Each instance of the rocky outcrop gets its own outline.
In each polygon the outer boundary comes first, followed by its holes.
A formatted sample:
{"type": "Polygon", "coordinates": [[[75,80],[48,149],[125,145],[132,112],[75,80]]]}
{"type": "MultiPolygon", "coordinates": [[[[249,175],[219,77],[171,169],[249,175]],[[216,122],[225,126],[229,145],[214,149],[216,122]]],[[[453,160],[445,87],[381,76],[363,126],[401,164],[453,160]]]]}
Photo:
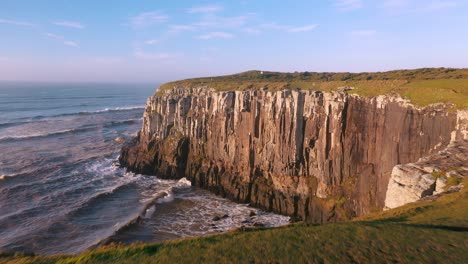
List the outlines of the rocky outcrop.
{"type": "Polygon", "coordinates": [[[439,194],[451,190],[449,189],[463,183],[463,179],[468,176],[468,110],[457,111],[457,123],[456,128],[452,133],[452,141],[447,148],[435,154],[424,157],[413,163],[398,165],[393,168],[388,187],[385,203],[385,209],[395,208],[413,202],[420,200],[425,197],[439,194]]]}
{"type": "Polygon", "coordinates": [[[382,209],[385,204],[387,189],[394,166],[418,161],[422,157],[434,154],[446,148],[449,143],[463,137],[461,132],[454,132],[460,126],[456,112],[446,110],[443,105],[420,109],[395,96],[384,96],[365,98],[340,92],[328,93],[316,91],[289,90],[279,91],[256,90],[217,92],[205,87],[195,88],[177,87],[149,99],[145,110],[143,127],[134,141],[123,149],[120,159],[122,165],[135,172],[156,175],[163,178],[189,178],[194,186],[206,188],[220,195],[255,206],[291,216],[297,220],[305,220],[318,223],[341,220],[382,209]]]}

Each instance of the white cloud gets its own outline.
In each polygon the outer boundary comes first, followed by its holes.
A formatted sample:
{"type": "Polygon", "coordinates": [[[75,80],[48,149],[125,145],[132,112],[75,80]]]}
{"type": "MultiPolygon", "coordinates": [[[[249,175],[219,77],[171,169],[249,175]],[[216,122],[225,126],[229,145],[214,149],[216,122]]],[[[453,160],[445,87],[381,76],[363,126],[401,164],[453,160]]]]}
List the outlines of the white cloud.
{"type": "Polygon", "coordinates": [[[402,8],[408,6],[410,1],[406,0],[385,0],[383,4],[384,7],[391,8],[402,8]]]}
{"type": "Polygon", "coordinates": [[[76,42],[72,41],[63,41],[63,44],[68,46],[75,47],[79,47],[79,46],[76,42]]]}
{"type": "Polygon", "coordinates": [[[420,13],[437,11],[445,9],[452,8],[458,6],[458,1],[436,0],[419,1],[413,0],[384,0],[382,6],[388,11],[394,13],[420,13]]]}
{"type": "Polygon", "coordinates": [[[454,1],[430,1],[426,7],[425,6],[426,11],[435,11],[448,8],[452,8],[458,6],[458,3],[454,1]]]}
{"type": "Polygon", "coordinates": [[[169,18],[168,16],[164,14],[160,11],[150,11],[152,12],[147,12],[141,13],[135,16],[130,18],[130,24],[134,27],[143,27],[150,26],[154,24],[166,22],[169,18]]]}
{"type": "Polygon", "coordinates": [[[264,24],[261,24],[260,27],[265,29],[283,31],[292,33],[307,32],[313,30],[318,27],[318,24],[314,24],[302,26],[294,27],[289,26],[279,25],[275,23],[268,23],[264,24]]]}
{"type": "Polygon", "coordinates": [[[294,32],[292,33],[301,32],[305,32],[313,30],[319,25],[315,24],[312,24],[314,25],[308,25],[300,27],[293,27],[288,29],[289,32],[294,32]]]}
{"type": "Polygon", "coordinates": [[[206,5],[204,6],[197,6],[187,9],[187,13],[195,14],[196,13],[212,13],[220,11],[224,9],[222,6],[216,5],[206,5]]]}
{"type": "Polygon", "coordinates": [[[335,2],[335,6],[338,10],[343,11],[350,11],[362,8],[363,6],[363,1],[361,0],[336,0],[335,2]]]}
{"type": "Polygon", "coordinates": [[[59,35],[51,33],[45,33],[44,35],[52,39],[58,40],[59,41],[63,44],[67,46],[74,47],[79,47],[78,43],[74,42],[75,41],[66,40],[64,36],[59,35]]]}
{"type": "Polygon", "coordinates": [[[59,40],[63,40],[65,38],[62,36],[51,33],[45,33],[45,34],[47,37],[59,40]]]}
{"type": "Polygon", "coordinates": [[[249,34],[259,34],[263,32],[259,29],[251,27],[247,27],[249,28],[245,28],[244,31],[245,32],[249,34]]]}
{"type": "Polygon", "coordinates": [[[83,29],[84,27],[84,25],[78,22],[70,21],[60,21],[58,22],[54,22],[55,25],[60,26],[72,28],[79,29],[83,29]]]}
{"type": "Polygon", "coordinates": [[[233,34],[224,32],[209,32],[209,33],[202,35],[197,38],[202,39],[213,39],[217,38],[226,39],[230,39],[236,37],[233,34]]]}
{"type": "Polygon", "coordinates": [[[183,31],[191,31],[195,30],[195,27],[191,25],[172,25],[170,26],[169,27],[169,31],[173,33],[183,31]]]}
{"type": "Polygon", "coordinates": [[[146,40],[144,43],[148,45],[153,45],[157,44],[161,42],[159,39],[148,39],[150,40],[146,40]]]}
{"type": "Polygon", "coordinates": [[[352,31],[351,34],[355,36],[372,36],[376,34],[378,32],[375,30],[355,30],[357,31],[352,31]]]}
{"type": "Polygon", "coordinates": [[[242,26],[246,24],[249,16],[224,17],[221,17],[213,15],[210,15],[205,17],[201,20],[192,24],[194,26],[200,28],[237,28],[242,26]]]}
{"type": "Polygon", "coordinates": [[[140,49],[136,49],[138,50],[135,50],[134,55],[136,58],[148,60],[166,60],[173,59],[177,58],[181,56],[180,54],[172,53],[152,53],[146,52],[140,49]]]}
{"type": "Polygon", "coordinates": [[[37,25],[29,22],[18,21],[14,20],[2,19],[0,19],[0,24],[6,24],[18,26],[24,26],[33,27],[37,25]]]}
{"type": "Polygon", "coordinates": [[[276,30],[287,31],[288,29],[288,27],[276,24],[277,23],[264,23],[266,24],[261,24],[260,27],[266,29],[272,30],[276,30]]]}

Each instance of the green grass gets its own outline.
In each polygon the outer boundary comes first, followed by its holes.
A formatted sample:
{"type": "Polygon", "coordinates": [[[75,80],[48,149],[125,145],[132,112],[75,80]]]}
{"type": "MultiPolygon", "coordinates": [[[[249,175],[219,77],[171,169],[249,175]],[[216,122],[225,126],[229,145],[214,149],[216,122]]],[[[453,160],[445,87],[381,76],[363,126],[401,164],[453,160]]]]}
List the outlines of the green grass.
{"type": "Polygon", "coordinates": [[[415,203],[391,210],[366,216],[350,222],[321,225],[309,225],[301,223],[274,229],[265,229],[241,230],[198,238],[180,240],[157,244],[144,244],[127,247],[121,246],[110,246],[74,256],[29,257],[25,256],[4,256],[0,261],[4,263],[369,263],[464,263],[468,258],[468,193],[464,188],[461,192],[448,194],[436,200],[415,203]]]}
{"type": "Polygon", "coordinates": [[[338,90],[346,86],[356,88],[348,93],[369,97],[396,93],[408,99],[417,106],[425,106],[436,103],[451,103],[458,109],[468,108],[468,69],[427,68],[429,69],[403,70],[386,72],[368,73],[287,73],[269,72],[251,71],[233,75],[190,79],[167,83],[159,87],[158,94],[175,87],[205,87],[220,91],[263,89],[273,91],[288,89],[315,90],[329,92],[338,90]]]}
{"type": "Polygon", "coordinates": [[[403,85],[402,95],[409,98],[415,104],[423,106],[438,102],[445,103],[453,103],[459,108],[468,108],[468,79],[442,79],[440,80],[428,80],[411,82],[404,86],[403,85]]]}

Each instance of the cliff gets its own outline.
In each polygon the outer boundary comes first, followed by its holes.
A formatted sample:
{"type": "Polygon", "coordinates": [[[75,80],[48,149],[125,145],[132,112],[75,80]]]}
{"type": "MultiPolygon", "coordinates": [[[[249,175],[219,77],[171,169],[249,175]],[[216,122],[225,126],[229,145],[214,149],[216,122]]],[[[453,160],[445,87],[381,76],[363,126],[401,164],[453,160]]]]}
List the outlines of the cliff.
{"type": "MultiPolygon", "coordinates": [[[[155,95],[148,100],[144,116],[143,126],[133,143],[123,148],[119,163],[132,171],[172,179],[186,177],[191,180],[193,185],[206,188],[218,194],[237,201],[292,216],[296,220],[305,220],[317,223],[344,220],[374,211],[382,210],[386,204],[389,185],[395,167],[400,164],[408,164],[438,153],[450,146],[465,144],[468,138],[466,132],[466,110],[455,111],[442,104],[419,108],[396,96],[377,96],[367,98],[342,92],[325,92],[306,90],[290,90],[272,91],[268,90],[218,91],[204,87],[175,87],[155,95]]],[[[466,157],[461,157],[457,164],[459,170],[467,170],[458,163],[466,163],[466,157]]],[[[400,185],[396,183],[396,190],[389,195],[397,194],[400,185]]],[[[434,190],[430,190],[421,196],[434,194],[434,190]]]]}

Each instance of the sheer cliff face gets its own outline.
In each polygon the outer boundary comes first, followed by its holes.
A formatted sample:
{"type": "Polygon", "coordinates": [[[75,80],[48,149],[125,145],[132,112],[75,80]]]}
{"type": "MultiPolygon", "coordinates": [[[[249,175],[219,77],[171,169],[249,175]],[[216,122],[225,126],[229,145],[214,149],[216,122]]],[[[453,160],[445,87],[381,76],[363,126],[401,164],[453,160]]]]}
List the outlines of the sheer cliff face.
{"type": "Polygon", "coordinates": [[[443,106],[418,109],[399,98],[387,96],[367,98],[341,93],[327,93],[311,91],[241,91],[217,92],[204,88],[177,88],[149,99],[145,110],[143,127],[133,145],[125,147],[120,158],[121,164],[133,171],[168,178],[187,177],[194,184],[235,200],[291,216],[298,220],[305,220],[318,223],[345,219],[383,208],[390,176],[394,165],[409,163],[443,149],[459,134],[451,135],[457,126],[457,112],[443,110],[443,106]]]}

